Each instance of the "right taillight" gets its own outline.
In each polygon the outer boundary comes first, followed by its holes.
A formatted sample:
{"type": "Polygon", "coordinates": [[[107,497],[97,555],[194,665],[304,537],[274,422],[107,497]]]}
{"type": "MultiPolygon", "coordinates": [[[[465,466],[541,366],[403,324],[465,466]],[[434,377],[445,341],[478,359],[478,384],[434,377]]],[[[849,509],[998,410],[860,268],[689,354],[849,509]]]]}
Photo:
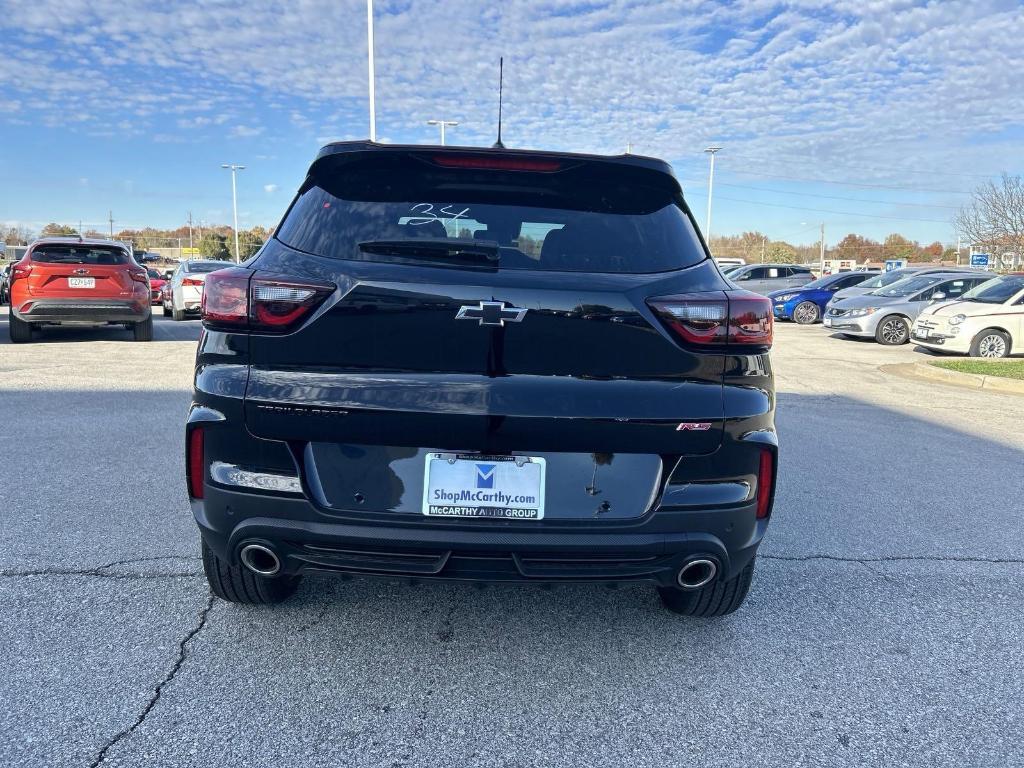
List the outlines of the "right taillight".
{"type": "Polygon", "coordinates": [[[767,517],[770,510],[774,480],[774,454],[769,448],[761,448],[757,485],[756,514],[757,519],[763,519],[767,517]]]}
{"type": "Polygon", "coordinates": [[[201,308],[204,325],[209,328],[240,329],[263,333],[283,333],[292,329],[303,320],[335,290],[336,285],[240,268],[230,268],[211,273],[207,276],[201,308]]]}
{"type": "Polygon", "coordinates": [[[773,338],[773,314],[770,300],[763,296],[745,291],[717,291],[713,292],[667,296],[650,299],[648,303],[668,327],[686,346],[713,347],[740,345],[746,347],[766,349],[771,347],[773,338]]]}

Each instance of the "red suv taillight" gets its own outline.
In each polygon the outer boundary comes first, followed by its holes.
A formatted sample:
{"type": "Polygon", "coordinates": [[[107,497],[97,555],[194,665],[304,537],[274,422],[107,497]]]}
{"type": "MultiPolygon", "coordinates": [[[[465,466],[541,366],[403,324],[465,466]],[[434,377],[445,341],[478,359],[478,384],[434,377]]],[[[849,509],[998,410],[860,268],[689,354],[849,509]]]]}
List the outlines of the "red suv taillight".
{"type": "Polygon", "coordinates": [[[129,270],[129,275],[133,281],[145,284],[149,281],[148,273],[144,270],[140,271],[134,270],[129,270]]]}
{"type": "Polygon", "coordinates": [[[651,307],[684,344],[694,346],[711,346],[740,345],[767,349],[771,347],[773,339],[773,314],[770,300],[763,296],[745,291],[716,292],[711,292],[660,297],[647,300],[651,307]]]}
{"type": "Polygon", "coordinates": [[[193,278],[185,278],[181,281],[183,286],[191,286],[196,287],[203,286],[205,282],[201,279],[193,278]]]}
{"type": "Polygon", "coordinates": [[[256,332],[271,333],[286,332],[302,321],[337,288],[334,284],[315,282],[274,274],[237,268],[230,268],[207,274],[201,309],[204,325],[213,328],[245,329],[256,332]]]}
{"type": "Polygon", "coordinates": [[[32,271],[32,264],[19,262],[13,265],[10,275],[10,282],[13,284],[16,280],[28,277],[32,271]]]}
{"type": "Polygon", "coordinates": [[[187,483],[189,495],[193,498],[198,499],[204,498],[204,431],[202,426],[196,426],[188,433],[187,444],[187,483]]]}

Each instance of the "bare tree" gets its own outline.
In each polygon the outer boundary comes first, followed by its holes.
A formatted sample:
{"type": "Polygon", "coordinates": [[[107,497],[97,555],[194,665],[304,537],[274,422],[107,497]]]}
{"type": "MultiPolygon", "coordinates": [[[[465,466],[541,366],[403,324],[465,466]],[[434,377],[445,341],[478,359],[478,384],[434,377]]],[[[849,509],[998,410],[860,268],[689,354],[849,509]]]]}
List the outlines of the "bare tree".
{"type": "Polygon", "coordinates": [[[1019,255],[1024,253],[1024,180],[1019,176],[1010,176],[1004,172],[999,183],[990,181],[975,190],[971,203],[960,210],[954,223],[963,236],[974,245],[993,251],[995,256],[1003,252],[1011,251],[1019,255]]]}

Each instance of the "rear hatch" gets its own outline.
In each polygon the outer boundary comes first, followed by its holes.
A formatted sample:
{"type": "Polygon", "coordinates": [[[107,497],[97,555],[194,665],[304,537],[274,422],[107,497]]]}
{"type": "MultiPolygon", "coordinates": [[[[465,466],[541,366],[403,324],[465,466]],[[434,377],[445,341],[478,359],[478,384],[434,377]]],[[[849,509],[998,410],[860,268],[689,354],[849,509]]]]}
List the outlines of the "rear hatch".
{"type": "Polygon", "coordinates": [[[256,436],[289,441],[304,458],[307,477],[323,505],[344,509],[358,505],[353,476],[365,487],[401,487],[373,508],[418,513],[426,452],[545,457],[548,467],[547,496],[559,500],[545,518],[592,517],[609,498],[607,517],[636,517],[646,512],[678,457],[715,452],[722,439],[724,351],[689,349],[671,333],[649,304],[651,298],[705,292],[718,297],[727,286],[704,252],[674,178],[664,169],[578,157],[527,155],[530,160],[442,151],[375,151],[328,154],[317,161],[276,235],[252,266],[261,274],[332,283],[338,288],[296,331],[281,336],[252,334],[245,410],[247,425],[256,436]]]}
{"type": "Polygon", "coordinates": [[[27,279],[27,285],[30,296],[45,298],[107,298],[131,295],[134,287],[130,271],[132,262],[126,251],[115,246],[79,244],[42,244],[33,249],[30,259],[31,269],[27,279]]]}

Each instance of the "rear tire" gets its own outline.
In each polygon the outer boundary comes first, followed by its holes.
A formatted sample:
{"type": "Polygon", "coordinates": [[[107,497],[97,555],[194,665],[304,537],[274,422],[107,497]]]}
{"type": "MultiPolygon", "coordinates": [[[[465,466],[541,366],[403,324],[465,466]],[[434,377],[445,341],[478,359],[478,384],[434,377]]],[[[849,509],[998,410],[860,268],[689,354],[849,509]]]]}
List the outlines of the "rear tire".
{"type": "Polygon", "coordinates": [[[971,344],[969,353],[971,357],[994,358],[1002,358],[1010,355],[1011,341],[1008,335],[1001,331],[989,328],[982,331],[976,335],[971,344]]]}
{"type": "Polygon", "coordinates": [[[684,590],[672,587],[659,587],[658,591],[663,605],[667,610],[680,615],[707,618],[727,615],[737,610],[743,603],[749,591],[756,557],[734,578],[727,581],[716,581],[700,589],[692,590],[684,590]]]}
{"type": "Polygon", "coordinates": [[[282,602],[293,594],[301,580],[300,576],[288,576],[266,577],[260,576],[241,566],[230,565],[215,555],[203,540],[202,545],[202,556],[204,571],[213,594],[222,599],[230,602],[254,605],[268,605],[282,602]]]}
{"type": "Polygon", "coordinates": [[[9,335],[12,343],[24,343],[31,342],[33,329],[31,324],[21,320],[14,315],[13,309],[9,309],[9,335]]]}
{"type": "Polygon", "coordinates": [[[162,304],[162,308],[163,316],[165,317],[169,317],[172,315],[171,311],[165,303],[162,304]]]}
{"type": "Polygon", "coordinates": [[[172,308],[171,312],[173,320],[177,322],[185,320],[185,312],[174,307],[172,302],[172,308]]]}
{"type": "Polygon", "coordinates": [[[153,319],[151,314],[147,319],[141,322],[133,324],[132,329],[135,341],[141,341],[145,342],[152,341],[153,335],[153,319]]]}
{"type": "Polygon", "coordinates": [[[807,324],[813,324],[819,322],[821,318],[821,311],[816,303],[809,301],[803,301],[794,308],[793,315],[793,320],[798,324],[806,325],[807,324]]]}
{"type": "Polygon", "coordinates": [[[876,329],[875,338],[879,344],[891,346],[897,346],[907,343],[910,337],[910,326],[906,318],[898,315],[894,315],[884,318],[880,321],[876,329]]]}

